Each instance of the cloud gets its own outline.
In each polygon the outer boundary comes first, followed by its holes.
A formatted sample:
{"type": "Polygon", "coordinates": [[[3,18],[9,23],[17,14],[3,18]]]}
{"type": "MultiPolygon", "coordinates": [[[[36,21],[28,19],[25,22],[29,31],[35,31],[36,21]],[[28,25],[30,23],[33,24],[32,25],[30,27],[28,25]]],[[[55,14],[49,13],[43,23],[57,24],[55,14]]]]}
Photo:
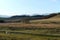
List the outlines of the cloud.
{"type": "Polygon", "coordinates": [[[7,9],[0,9],[0,15],[8,15],[9,16],[18,15],[17,12],[13,11],[5,10],[7,9]]]}

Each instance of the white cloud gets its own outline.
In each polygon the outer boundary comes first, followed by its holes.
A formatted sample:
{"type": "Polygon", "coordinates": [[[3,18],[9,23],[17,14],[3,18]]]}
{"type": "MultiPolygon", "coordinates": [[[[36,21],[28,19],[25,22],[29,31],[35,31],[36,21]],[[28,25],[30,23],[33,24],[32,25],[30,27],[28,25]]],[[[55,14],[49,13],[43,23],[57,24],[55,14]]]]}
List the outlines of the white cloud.
{"type": "Polygon", "coordinates": [[[0,15],[8,15],[9,16],[18,15],[16,11],[11,11],[4,9],[0,9],[0,15]]]}

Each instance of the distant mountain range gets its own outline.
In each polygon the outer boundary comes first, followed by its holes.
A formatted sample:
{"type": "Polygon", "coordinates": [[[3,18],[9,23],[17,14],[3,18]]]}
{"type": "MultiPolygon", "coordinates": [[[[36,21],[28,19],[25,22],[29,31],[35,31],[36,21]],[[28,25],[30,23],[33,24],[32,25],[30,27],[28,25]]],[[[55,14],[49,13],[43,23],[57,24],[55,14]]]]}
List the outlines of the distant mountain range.
{"type": "Polygon", "coordinates": [[[50,18],[57,15],[60,15],[60,13],[52,13],[54,14],[44,15],[32,15],[34,16],[26,15],[20,15],[10,16],[4,15],[0,15],[0,19],[3,18],[8,18],[9,20],[12,19],[28,19],[32,20],[41,19],[45,19],[50,18]]]}
{"type": "Polygon", "coordinates": [[[9,18],[11,16],[4,15],[0,15],[0,18],[9,18]]]}

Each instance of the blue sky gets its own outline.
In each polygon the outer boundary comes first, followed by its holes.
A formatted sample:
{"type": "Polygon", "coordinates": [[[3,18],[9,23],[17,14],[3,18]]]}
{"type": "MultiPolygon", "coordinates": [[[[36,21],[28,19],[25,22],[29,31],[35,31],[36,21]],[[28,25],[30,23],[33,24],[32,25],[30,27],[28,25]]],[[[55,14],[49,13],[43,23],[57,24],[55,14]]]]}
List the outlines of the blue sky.
{"type": "Polygon", "coordinates": [[[8,16],[17,15],[30,15],[43,14],[47,14],[51,13],[60,12],[60,0],[0,0],[0,15],[10,15],[8,16]]]}

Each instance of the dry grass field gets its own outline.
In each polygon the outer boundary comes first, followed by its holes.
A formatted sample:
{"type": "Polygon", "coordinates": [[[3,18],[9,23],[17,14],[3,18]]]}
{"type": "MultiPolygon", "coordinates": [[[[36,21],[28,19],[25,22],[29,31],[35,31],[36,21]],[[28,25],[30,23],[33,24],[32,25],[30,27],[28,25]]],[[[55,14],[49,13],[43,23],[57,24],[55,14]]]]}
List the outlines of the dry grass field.
{"type": "Polygon", "coordinates": [[[60,24],[26,24],[14,23],[0,23],[0,26],[5,27],[28,27],[29,28],[33,27],[42,28],[40,27],[45,28],[51,28],[60,27],[60,24]]]}
{"type": "Polygon", "coordinates": [[[60,40],[60,18],[57,16],[47,19],[37,20],[31,20],[30,23],[0,23],[0,40],[60,40]],[[30,28],[32,29],[29,29],[30,28]],[[34,28],[35,28],[35,29],[34,30],[34,28]],[[52,28],[53,28],[53,29],[52,30],[52,28]]]}
{"type": "Polygon", "coordinates": [[[41,28],[39,27],[46,28],[46,27],[49,28],[60,27],[60,16],[59,18],[60,15],[57,15],[57,16],[47,19],[35,20],[31,20],[30,23],[26,24],[28,23],[0,23],[0,26],[4,26],[7,27],[5,26],[10,27],[30,27],[28,28],[33,27],[41,28]]]}

